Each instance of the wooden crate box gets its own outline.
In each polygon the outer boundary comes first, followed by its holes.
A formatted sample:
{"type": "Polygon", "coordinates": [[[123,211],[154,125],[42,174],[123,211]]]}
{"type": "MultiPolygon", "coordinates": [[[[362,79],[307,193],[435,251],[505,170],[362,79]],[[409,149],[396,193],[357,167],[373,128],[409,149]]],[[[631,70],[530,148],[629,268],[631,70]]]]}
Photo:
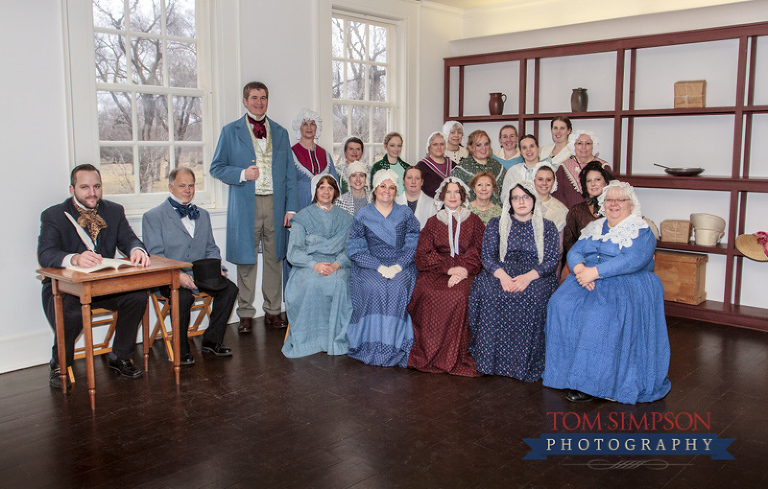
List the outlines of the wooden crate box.
{"type": "Polygon", "coordinates": [[[688,304],[697,305],[706,300],[705,282],[706,276],[706,264],[709,255],[704,254],[657,250],[655,254],[655,272],[660,278],[664,287],[665,300],[688,304]]]}

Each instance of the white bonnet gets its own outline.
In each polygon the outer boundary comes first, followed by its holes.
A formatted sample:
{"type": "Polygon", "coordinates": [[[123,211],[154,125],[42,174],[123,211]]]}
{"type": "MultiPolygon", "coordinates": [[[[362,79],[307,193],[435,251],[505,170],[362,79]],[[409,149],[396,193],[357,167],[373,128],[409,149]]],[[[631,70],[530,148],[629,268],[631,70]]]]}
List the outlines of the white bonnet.
{"type": "Polygon", "coordinates": [[[301,139],[301,126],[306,121],[315,121],[317,128],[314,139],[318,139],[320,135],[322,127],[322,119],[317,113],[307,108],[302,108],[297,117],[292,123],[292,127],[295,132],[296,139],[297,141],[301,139]]]}
{"type": "Polygon", "coordinates": [[[578,130],[571,133],[569,137],[567,146],[571,154],[575,154],[575,143],[578,138],[582,135],[586,135],[590,137],[593,143],[592,155],[595,156],[599,155],[599,141],[597,137],[593,131],[583,130],[578,130]]]}
{"type": "Polygon", "coordinates": [[[380,184],[386,180],[391,180],[396,186],[398,183],[398,175],[393,170],[390,169],[380,170],[373,176],[373,190],[379,187],[380,184]]]}
{"type": "Polygon", "coordinates": [[[631,199],[633,207],[631,214],[638,217],[642,217],[641,206],[633,187],[629,183],[616,180],[612,180],[603,190],[601,194],[598,198],[598,203],[600,207],[599,213],[604,216],[605,214],[605,208],[604,201],[610,189],[617,188],[627,197],[631,199]]]}
{"type": "Polygon", "coordinates": [[[438,135],[440,135],[444,140],[444,142],[447,138],[445,134],[439,131],[436,131],[432,133],[428,136],[426,147],[427,154],[429,154],[429,150],[432,140],[438,135]]]}
{"type": "Polygon", "coordinates": [[[463,125],[460,122],[456,121],[450,120],[446,122],[445,123],[442,131],[445,136],[451,135],[450,134],[451,130],[458,126],[458,128],[460,128],[462,133],[465,133],[463,125]]]}

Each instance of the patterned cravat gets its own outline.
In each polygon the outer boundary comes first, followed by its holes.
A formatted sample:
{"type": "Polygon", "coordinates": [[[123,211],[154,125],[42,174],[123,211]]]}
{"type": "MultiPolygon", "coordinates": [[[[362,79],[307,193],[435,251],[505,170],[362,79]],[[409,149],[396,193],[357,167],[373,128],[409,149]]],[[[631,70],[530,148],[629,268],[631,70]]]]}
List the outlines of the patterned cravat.
{"type": "Polygon", "coordinates": [[[168,200],[173,207],[181,218],[187,217],[191,220],[195,220],[199,218],[200,213],[196,205],[192,204],[182,204],[169,197],[168,200]]]}
{"type": "Polygon", "coordinates": [[[265,117],[260,120],[256,120],[249,116],[247,116],[249,121],[253,126],[253,132],[256,139],[261,139],[266,138],[266,131],[265,122],[266,118],[265,117]]]}
{"type": "Polygon", "coordinates": [[[95,244],[96,238],[101,229],[107,228],[107,225],[103,218],[97,214],[98,205],[96,209],[86,209],[80,206],[75,203],[75,208],[79,211],[80,215],[77,220],[78,225],[88,230],[89,235],[95,244]]]}

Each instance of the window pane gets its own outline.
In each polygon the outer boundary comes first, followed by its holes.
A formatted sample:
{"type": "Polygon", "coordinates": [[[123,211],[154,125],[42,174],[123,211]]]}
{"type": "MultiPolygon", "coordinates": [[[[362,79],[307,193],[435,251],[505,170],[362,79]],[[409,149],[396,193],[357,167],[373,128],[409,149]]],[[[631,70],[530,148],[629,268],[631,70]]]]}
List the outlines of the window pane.
{"type": "Polygon", "coordinates": [[[139,146],[140,170],[140,177],[141,193],[145,193],[168,192],[169,157],[169,147],[143,147],[139,146]]]}
{"type": "Polygon", "coordinates": [[[183,97],[175,96],[173,99],[173,111],[174,139],[177,141],[202,141],[202,107],[201,98],[197,97],[183,97]]]}
{"type": "Polygon", "coordinates": [[[366,64],[358,63],[346,63],[347,92],[344,98],[355,100],[365,100],[365,88],[364,77],[366,64]]]}
{"type": "Polygon", "coordinates": [[[373,133],[372,140],[375,142],[383,142],[384,136],[388,133],[390,109],[385,107],[376,107],[372,109],[372,117],[373,133]]]}
{"type": "Polygon", "coordinates": [[[143,0],[139,1],[133,1],[129,2],[130,8],[130,29],[135,31],[149,33],[160,33],[162,28],[161,11],[161,5],[160,0],[143,0]]]}
{"type": "Polygon", "coordinates": [[[93,0],[93,16],[94,26],[97,27],[120,29],[124,28],[124,0],[93,0]]]}
{"type": "Polygon", "coordinates": [[[386,62],[387,58],[387,28],[378,26],[372,25],[370,26],[370,60],[378,62],[386,62]]]}
{"type": "Polygon", "coordinates": [[[138,139],[144,141],[168,141],[168,109],[166,96],[142,93],[138,93],[136,101],[138,139]]]}
{"type": "Polygon", "coordinates": [[[348,129],[348,117],[349,111],[347,106],[341,105],[333,105],[333,143],[339,143],[345,140],[349,134],[348,129]]]}
{"type": "Polygon", "coordinates": [[[386,68],[381,66],[369,65],[369,77],[370,81],[369,94],[370,100],[375,101],[387,101],[386,68]]]}
{"type": "Polygon", "coordinates": [[[133,136],[131,118],[131,98],[129,93],[121,92],[97,92],[97,104],[99,131],[99,139],[103,141],[131,141],[133,136]]]}
{"type": "Polygon", "coordinates": [[[203,150],[203,146],[175,146],[175,167],[185,167],[190,169],[195,173],[196,181],[196,191],[204,190],[203,186],[204,180],[204,171],[203,150]]]}
{"type": "Polygon", "coordinates": [[[163,84],[162,69],[162,47],[160,39],[146,38],[135,38],[132,43],[132,49],[133,79],[134,83],[145,85],[157,85],[161,86],[163,84]]]}
{"type": "Polygon", "coordinates": [[[113,83],[125,83],[127,80],[125,46],[125,37],[121,36],[96,33],[94,37],[95,57],[96,78],[98,82],[113,83]]]}
{"type": "Polygon", "coordinates": [[[362,60],[366,59],[366,50],[367,24],[351,21],[347,21],[348,27],[346,31],[349,37],[347,56],[349,58],[358,60],[362,60]]]}
{"type": "Polygon", "coordinates": [[[179,37],[195,38],[196,34],[195,5],[195,0],[166,0],[167,30],[168,35],[179,37]]]}
{"type": "Polygon", "coordinates": [[[343,19],[333,18],[332,21],[332,57],[343,57],[343,27],[344,23],[343,19]]]}
{"type": "Polygon", "coordinates": [[[177,87],[182,87],[197,88],[198,84],[197,61],[197,46],[192,43],[182,43],[169,41],[168,46],[169,80],[170,86],[177,87]]]}
{"type": "MultiPolygon", "coordinates": [[[[358,137],[367,145],[371,142],[369,126],[369,107],[351,106],[351,134],[358,137]]],[[[382,135],[382,139],[376,142],[383,140],[383,136],[382,135]]]]}
{"type": "Polygon", "coordinates": [[[332,99],[339,99],[343,98],[343,71],[343,63],[338,61],[332,61],[332,99]]]}
{"type": "Polygon", "coordinates": [[[103,190],[103,194],[134,194],[134,178],[133,149],[130,147],[114,147],[104,146],[100,148],[100,171],[102,176],[103,190]]]}

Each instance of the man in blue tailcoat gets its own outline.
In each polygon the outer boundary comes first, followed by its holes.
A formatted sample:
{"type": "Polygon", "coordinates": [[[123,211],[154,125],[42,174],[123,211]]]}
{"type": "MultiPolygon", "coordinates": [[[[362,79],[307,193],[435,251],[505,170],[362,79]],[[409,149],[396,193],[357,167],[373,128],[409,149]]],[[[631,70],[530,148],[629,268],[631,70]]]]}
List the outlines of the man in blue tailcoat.
{"type": "Polygon", "coordinates": [[[264,271],[262,281],[263,306],[266,327],[284,328],[288,324],[281,318],[282,294],[282,265],[287,249],[287,227],[292,216],[298,211],[295,170],[287,130],[266,116],[269,92],[267,86],[260,82],[250,82],[243,88],[243,103],[247,112],[245,116],[225,126],[222,130],[210,169],[211,175],[229,185],[226,256],[228,261],[237,264],[239,333],[249,333],[252,328],[252,319],[256,312],[253,306],[258,272],[257,257],[261,242],[264,271]]]}

